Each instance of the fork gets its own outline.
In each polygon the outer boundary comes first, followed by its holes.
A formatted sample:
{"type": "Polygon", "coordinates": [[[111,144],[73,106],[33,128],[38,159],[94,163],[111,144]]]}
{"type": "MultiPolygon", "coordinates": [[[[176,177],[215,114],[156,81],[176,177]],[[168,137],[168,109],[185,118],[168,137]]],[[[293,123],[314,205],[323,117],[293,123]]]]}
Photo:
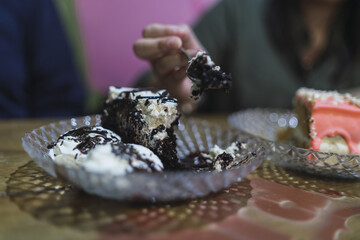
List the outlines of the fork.
{"type": "Polygon", "coordinates": [[[180,47],[179,50],[186,56],[189,61],[193,58],[187,53],[183,47],[180,47]]]}
{"type": "MultiPolygon", "coordinates": [[[[188,74],[188,69],[187,67],[186,73],[190,80],[197,85],[200,85],[202,81],[201,79],[197,78],[194,77],[188,74]]],[[[180,50],[182,54],[184,54],[189,61],[193,58],[186,52],[186,50],[182,47],[180,47],[179,50],[180,50]]]]}

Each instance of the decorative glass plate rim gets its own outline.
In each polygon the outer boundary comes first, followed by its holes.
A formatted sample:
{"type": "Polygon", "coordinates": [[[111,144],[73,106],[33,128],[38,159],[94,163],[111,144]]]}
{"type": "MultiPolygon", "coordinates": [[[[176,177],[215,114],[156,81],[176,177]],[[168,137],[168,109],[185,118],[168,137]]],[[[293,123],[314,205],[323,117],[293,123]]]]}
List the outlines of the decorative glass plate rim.
{"type": "MultiPolygon", "coordinates": [[[[189,173],[198,175],[205,174],[217,174],[222,172],[212,171],[207,171],[195,172],[191,170],[178,170],[176,171],[152,172],[150,173],[148,172],[134,172],[130,174],[133,175],[158,175],[162,176],[162,175],[166,174],[189,173]]],[[[25,137],[22,137],[22,141],[24,144],[25,139],[28,135],[33,133],[34,131],[53,125],[57,123],[61,123],[59,124],[65,123],[69,121],[74,121],[74,119],[78,119],[83,118],[85,119],[93,116],[83,116],[85,117],[73,118],[72,118],[68,120],[61,120],[58,122],[53,122],[49,124],[43,125],[30,131],[30,132],[25,133],[25,137]]],[[[226,170],[222,170],[225,171],[230,171],[235,170],[244,165],[242,165],[226,170]]],[[[51,161],[56,165],[62,165],[64,166],[64,164],[51,161]]],[[[102,173],[94,172],[92,172],[92,174],[97,175],[102,175],[102,173]]],[[[258,148],[256,153],[260,153],[261,155],[262,149],[258,148]]],[[[219,124],[209,124],[210,128],[215,126],[219,124]]],[[[100,120],[100,115],[92,115],[96,117],[94,118],[99,118],[100,120]]],[[[108,174],[120,177],[118,174],[108,174]]],[[[81,171],[87,171],[84,169],[80,168],[81,171]]],[[[70,166],[65,166],[67,168],[73,168],[70,166]]],[[[121,176],[121,177],[125,177],[126,175],[121,176]]],[[[249,134],[250,136],[251,138],[252,134],[249,134]]],[[[255,138],[258,136],[254,136],[255,138]]],[[[188,118],[191,119],[193,118],[188,118]]],[[[205,121],[207,120],[202,120],[205,121]]]]}
{"type": "Polygon", "coordinates": [[[237,128],[233,123],[232,118],[239,114],[240,114],[251,111],[267,111],[271,112],[273,111],[282,114],[287,114],[296,115],[293,111],[285,109],[265,108],[256,108],[252,109],[249,109],[233,113],[229,116],[229,124],[233,127],[245,132],[255,137],[263,140],[264,141],[272,142],[282,146],[287,146],[287,147],[306,151],[310,152],[319,153],[327,155],[336,155],[342,157],[355,156],[353,157],[359,156],[360,159],[360,155],[342,154],[327,152],[323,152],[311,149],[304,148],[298,147],[289,143],[282,143],[275,140],[268,139],[264,137],[245,131],[247,130],[237,128]]]}
{"type": "MultiPolygon", "coordinates": [[[[73,128],[79,126],[88,126],[102,123],[101,122],[101,115],[89,115],[91,116],[86,116],[61,120],[50,123],[36,128],[29,132],[28,131],[22,139],[23,148],[34,161],[49,174],[56,178],[64,178],[71,183],[76,185],[76,183],[69,181],[68,177],[64,177],[64,170],[67,174],[76,171],[76,174],[90,175],[95,178],[99,178],[104,177],[104,173],[90,172],[81,168],[74,168],[70,166],[61,164],[54,162],[48,154],[44,154],[44,145],[42,141],[48,144],[56,140],[58,136],[68,130],[70,125],[73,128]],[[34,149],[34,145],[42,147],[42,151],[39,147],[34,149]]],[[[245,135],[254,141],[256,141],[256,149],[243,155],[248,156],[249,161],[245,163],[228,170],[220,171],[222,172],[212,171],[196,172],[192,170],[174,171],[165,171],[160,173],[134,172],[126,175],[108,174],[107,178],[115,178],[119,180],[123,179],[127,180],[139,177],[154,179],[175,178],[181,175],[184,177],[189,176],[203,178],[214,176],[227,176],[232,174],[250,170],[245,176],[239,176],[238,181],[244,178],[258,167],[264,159],[264,149],[261,144],[249,135],[245,135]],[[256,153],[256,156],[251,156],[251,153],[256,153]]],[[[179,124],[185,126],[182,122],[190,122],[195,120],[192,118],[182,118],[179,124]]],[[[213,128],[221,125],[210,123],[203,119],[202,122],[206,122],[209,128],[213,128]]],[[[239,131],[239,137],[241,134],[239,131]]]]}
{"type": "MultiPolygon", "coordinates": [[[[292,110],[277,108],[251,108],[229,114],[228,122],[232,127],[258,138],[264,144],[266,158],[269,158],[276,163],[284,167],[299,171],[304,171],[312,174],[316,173],[324,176],[331,177],[347,178],[360,179],[360,164],[359,162],[355,167],[359,167],[359,169],[354,170],[346,166],[342,165],[343,169],[335,169],[324,161],[324,166],[320,167],[316,166],[310,161],[304,157],[300,158],[304,162],[300,164],[296,161],[300,160],[288,159],[279,157],[279,150],[285,152],[300,153],[307,156],[311,155],[322,156],[322,158],[318,158],[317,161],[334,157],[341,159],[351,160],[360,162],[360,156],[355,154],[343,154],[324,152],[298,147],[289,143],[282,143],[265,137],[264,135],[254,133],[252,128],[247,128],[243,126],[245,115],[266,114],[274,114],[280,115],[279,119],[273,121],[274,126],[280,119],[283,126],[273,127],[272,132],[282,127],[287,127],[289,124],[289,119],[295,117],[297,121],[296,115],[292,110]],[[305,168],[300,169],[298,167],[300,166],[305,168]]],[[[265,122],[267,120],[260,120],[265,122]]]]}

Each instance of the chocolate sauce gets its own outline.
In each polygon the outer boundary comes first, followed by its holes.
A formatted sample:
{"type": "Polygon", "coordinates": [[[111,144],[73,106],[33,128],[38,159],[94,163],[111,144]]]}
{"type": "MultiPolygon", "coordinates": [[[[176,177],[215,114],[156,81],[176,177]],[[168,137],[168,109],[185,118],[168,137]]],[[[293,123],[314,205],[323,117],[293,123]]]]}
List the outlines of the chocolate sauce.
{"type": "Polygon", "coordinates": [[[165,130],[167,128],[163,125],[159,125],[157,128],[153,129],[151,133],[150,138],[153,139],[154,135],[155,135],[159,132],[161,132],[165,130]]]}
{"type": "Polygon", "coordinates": [[[223,153],[218,155],[215,161],[219,163],[221,167],[221,169],[225,169],[232,163],[234,159],[231,155],[231,154],[224,152],[223,153]]]}
{"type": "Polygon", "coordinates": [[[47,145],[47,149],[51,149],[56,146],[56,142],[52,142],[54,143],[51,143],[47,145]]]}
{"type": "Polygon", "coordinates": [[[162,103],[171,102],[176,103],[178,102],[176,98],[171,97],[169,92],[165,91],[163,93],[159,94],[157,90],[151,89],[133,89],[135,90],[128,91],[124,91],[119,94],[125,94],[125,97],[123,98],[130,98],[131,94],[134,93],[139,93],[149,91],[153,93],[155,95],[153,96],[142,96],[140,95],[135,97],[135,99],[146,99],[145,105],[146,107],[149,103],[149,100],[157,100],[162,103]]]}
{"type": "Polygon", "coordinates": [[[120,156],[124,157],[123,158],[128,160],[130,166],[137,171],[155,172],[158,171],[155,167],[155,164],[151,159],[145,158],[138,152],[134,146],[120,142],[112,144],[112,151],[115,155],[120,156]],[[135,160],[141,161],[147,164],[147,168],[143,168],[139,166],[131,164],[133,163],[131,162],[135,160]]]}
{"type": "Polygon", "coordinates": [[[197,151],[191,153],[181,160],[182,166],[183,164],[184,169],[188,170],[192,170],[198,172],[204,171],[208,171],[212,170],[212,160],[208,154],[209,153],[197,151]]]}
{"type": "MultiPolygon", "coordinates": [[[[74,137],[73,141],[78,142],[78,143],[73,150],[78,149],[81,153],[86,154],[97,145],[100,144],[105,144],[109,142],[118,142],[118,140],[115,136],[109,137],[106,136],[110,133],[108,131],[104,130],[95,130],[91,127],[80,127],[80,128],[72,130],[66,133],[59,137],[58,141],[63,140],[67,137],[74,137]],[[90,136],[90,134],[97,134],[94,136],[90,136]]],[[[56,144],[57,143],[52,143],[47,146],[48,149],[53,148],[56,144]]],[[[62,144],[64,142],[61,142],[61,146],[62,144]]]]}
{"type": "MultiPolygon", "coordinates": [[[[193,170],[197,172],[204,171],[211,171],[219,168],[219,164],[221,169],[222,170],[232,168],[245,163],[249,161],[249,155],[244,156],[239,158],[239,156],[234,158],[230,153],[224,151],[224,152],[216,156],[216,159],[213,159],[209,153],[204,151],[197,151],[191,153],[181,160],[181,162],[185,169],[189,170],[193,170]]],[[[240,142],[236,142],[236,146],[239,148],[239,152],[242,148],[240,142]]],[[[252,157],[256,155],[256,153],[251,153],[252,157]]]]}

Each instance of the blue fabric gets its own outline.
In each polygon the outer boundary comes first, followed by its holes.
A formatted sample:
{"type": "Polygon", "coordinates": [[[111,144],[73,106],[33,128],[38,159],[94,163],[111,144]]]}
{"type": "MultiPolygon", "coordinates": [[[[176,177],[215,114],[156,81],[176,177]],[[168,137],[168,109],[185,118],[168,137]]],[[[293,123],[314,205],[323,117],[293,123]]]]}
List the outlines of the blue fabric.
{"type": "Polygon", "coordinates": [[[48,0],[0,0],[0,118],[50,117],[59,117],[80,115],[84,113],[85,91],[78,72],[75,66],[70,47],[52,1],[48,0]]]}

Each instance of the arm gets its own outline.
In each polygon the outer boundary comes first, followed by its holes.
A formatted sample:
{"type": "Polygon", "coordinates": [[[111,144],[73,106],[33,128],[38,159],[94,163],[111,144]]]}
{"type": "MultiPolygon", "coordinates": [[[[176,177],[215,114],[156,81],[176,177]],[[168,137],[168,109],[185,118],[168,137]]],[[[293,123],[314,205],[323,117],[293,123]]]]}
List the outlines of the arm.
{"type": "Polygon", "coordinates": [[[6,60],[0,66],[0,118],[27,117],[60,116],[68,116],[80,114],[82,113],[84,101],[84,91],[76,70],[73,63],[70,49],[56,14],[52,1],[42,0],[31,1],[29,0],[17,1],[5,0],[0,2],[0,51],[6,60]]]}
{"type": "Polygon", "coordinates": [[[30,112],[30,116],[40,117],[47,116],[72,116],[84,114],[85,89],[74,61],[74,56],[64,29],[52,0],[30,0],[30,4],[35,5],[34,13],[37,15],[33,17],[33,34],[28,31],[28,37],[29,47],[32,51],[29,62],[32,71],[30,74],[31,79],[28,86],[27,96],[28,100],[32,102],[28,107],[30,112]]]}
{"type": "MultiPolygon", "coordinates": [[[[179,47],[184,47],[190,55],[194,56],[198,50],[204,49],[191,29],[185,25],[165,25],[153,24],[145,28],[143,34],[143,38],[138,40],[134,45],[135,54],[139,57],[150,62],[153,71],[150,77],[151,81],[150,85],[160,88],[167,88],[173,96],[179,99],[182,104],[190,104],[192,109],[195,103],[190,97],[190,88],[192,83],[186,76],[187,59],[178,51],[179,47]]],[[[231,16],[229,19],[229,9],[235,1],[222,1],[209,12],[199,23],[195,28],[195,31],[202,41],[212,57],[218,65],[222,66],[223,60],[221,56],[227,56],[228,42],[233,35],[228,28],[234,28],[231,16]],[[232,25],[227,23],[232,22],[232,25]]]]}
{"type": "Polygon", "coordinates": [[[25,107],[26,101],[25,91],[24,90],[26,81],[28,80],[25,59],[23,55],[24,47],[24,37],[19,19],[19,12],[14,10],[15,7],[8,1],[2,1],[0,4],[0,54],[2,60],[0,66],[0,118],[21,117],[25,117],[27,114],[25,107]]]}

